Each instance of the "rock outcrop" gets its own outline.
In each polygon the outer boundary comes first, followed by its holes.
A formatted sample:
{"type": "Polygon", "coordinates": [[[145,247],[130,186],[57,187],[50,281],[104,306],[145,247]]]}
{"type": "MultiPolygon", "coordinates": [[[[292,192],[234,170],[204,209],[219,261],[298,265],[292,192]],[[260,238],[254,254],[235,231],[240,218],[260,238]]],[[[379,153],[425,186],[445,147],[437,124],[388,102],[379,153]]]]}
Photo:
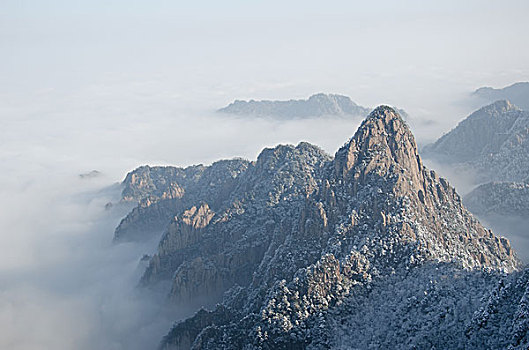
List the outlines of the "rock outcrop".
{"type": "Polygon", "coordinates": [[[461,122],[457,127],[423,150],[428,158],[436,160],[452,170],[454,176],[472,177],[474,183],[480,184],[464,197],[464,201],[470,210],[496,231],[509,235],[518,247],[523,258],[527,259],[526,252],[528,239],[526,226],[529,212],[529,190],[527,186],[527,175],[529,171],[529,112],[520,110],[507,101],[498,101],[479,110],[461,122]]]}
{"type": "MultiPolygon", "coordinates": [[[[521,265],[506,239],[497,237],[484,227],[464,208],[458,195],[448,182],[423,166],[414,138],[406,124],[392,108],[381,105],[370,114],[351,139],[332,158],[316,147],[305,143],[265,150],[232,180],[231,190],[219,201],[215,193],[196,198],[174,212],[160,242],[158,251],[151,259],[140,284],[148,289],[162,282],[171,284],[169,298],[173,303],[209,307],[219,303],[212,311],[202,310],[192,317],[177,324],[163,340],[161,347],[167,349],[286,349],[358,347],[430,348],[445,343],[459,349],[469,342],[463,331],[479,307],[481,298],[487,295],[502,273],[516,271],[521,265]],[[387,320],[392,322],[377,330],[375,326],[387,320]],[[341,337],[344,332],[355,337],[341,337]]],[[[192,191],[182,185],[185,191],[184,198],[192,191]]]]}
{"type": "Polygon", "coordinates": [[[285,237],[290,227],[282,221],[286,218],[297,217],[310,193],[318,186],[317,179],[322,168],[331,159],[321,149],[306,143],[300,143],[297,147],[289,146],[279,146],[273,149],[265,149],[254,163],[250,164],[247,170],[239,176],[237,182],[227,200],[213,212],[207,203],[215,200],[214,196],[183,211],[172,219],[159,244],[158,253],[154,256],[141,281],[142,285],[147,286],[172,279],[172,289],[170,293],[170,299],[177,303],[183,301],[190,303],[194,298],[198,305],[210,305],[220,301],[223,292],[235,285],[248,285],[253,275],[273,240],[271,236],[285,237]]]}
{"type": "Polygon", "coordinates": [[[159,238],[173,216],[204,198],[212,199],[209,204],[215,207],[220,206],[228,197],[236,183],[234,179],[247,169],[249,162],[242,159],[218,161],[207,167],[201,165],[184,168],[170,167],[155,167],[143,166],[129,173],[123,182],[122,199],[126,201],[138,202],[137,206],[124,218],[116,229],[114,237],[114,242],[133,241],[145,241],[159,238]]]}

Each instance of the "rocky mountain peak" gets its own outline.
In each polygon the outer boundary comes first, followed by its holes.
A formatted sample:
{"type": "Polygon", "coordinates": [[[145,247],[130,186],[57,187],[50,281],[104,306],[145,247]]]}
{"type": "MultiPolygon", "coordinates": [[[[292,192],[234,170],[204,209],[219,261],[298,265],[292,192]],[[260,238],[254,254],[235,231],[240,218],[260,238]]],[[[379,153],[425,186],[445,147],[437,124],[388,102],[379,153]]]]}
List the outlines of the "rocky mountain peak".
{"type": "MultiPolygon", "coordinates": [[[[462,205],[460,197],[447,181],[423,166],[414,137],[407,125],[393,108],[382,106],[375,109],[365,120],[350,141],[337,152],[334,162],[335,179],[331,181],[330,190],[325,191],[332,194],[326,198],[331,206],[336,206],[347,212],[352,210],[351,220],[359,236],[365,234],[368,238],[375,232],[376,239],[406,241],[405,250],[412,249],[414,253],[407,252],[402,255],[402,262],[412,256],[427,260],[434,260],[458,263],[467,268],[490,268],[510,271],[520,264],[514,257],[509,244],[506,240],[496,239],[484,245],[480,242],[486,237],[491,238],[491,232],[483,228],[468,212],[462,205]]],[[[375,266],[384,259],[376,258],[371,260],[375,266]]],[[[335,219],[329,214],[331,222],[335,219]]]]}
{"type": "Polygon", "coordinates": [[[389,169],[393,169],[397,165],[416,173],[420,170],[421,166],[418,158],[417,147],[415,140],[408,126],[397,112],[392,108],[388,106],[379,106],[371,112],[358,129],[352,139],[336,153],[335,162],[335,168],[337,175],[344,176],[349,173],[351,169],[360,165],[364,165],[361,169],[365,172],[369,172],[377,168],[378,175],[385,175],[389,169]]]}
{"type": "Polygon", "coordinates": [[[495,117],[499,117],[503,114],[510,111],[516,111],[521,110],[509,101],[510,100],[498,100],[493,103],[483,107],[475,112],[469,117],[474,118],[478,118],[483,115],[491,116],[495,117]]]}
{"type": "MultiPolygon", "coordinates": [[[[455,300],[471,305],[469,313],[439,316],[436,310],[432,315],[454,334],[454,342],[463,342],[463,328],[484,294],[480,287],[490,273],[511,272],[521,267],[506,239],[498,237],[481,225],[464,207],[459,196],[447,181],[422,165],[415,140],[408,126],[393,108],[381,105],[367,117],[351,139],[332,158],[316,147],[306,143],[297,146],[285,145],[263,150],[257,159],[239,172],[222,191],[213,191],[194,197],[204,186],[188,186],[174,209],[172,217],[142,278],[141,285],[147,287],[170,285],[169,298],[176,305],[212,307],[220,303],[213,311],[202,312],[176,325],[163,341],[162,347],[168,349],[220,349],[224,343],[236,348],[259,349],[283,348],[294,349],[334,347],[318,333],[327,327],[326,334],[341,334],[341,325],[361,323],[364,312],[375,312],[372,320],[387,318],[378,311],[369,311],[372,305],[385,305],[380,309],[395,310],[387,303],[391,298],[372,299],[379,295],[394,295],[396,290],[408,290],[408,287],[392,289],[394,284],[417,286],[417,290],[401,296],[397,305],[405,304],[423,318],[425,304],[409,302],[428,297],[425,303],[443,312],[447,293],[455,293],[455,300]],[[325,323],[325,317],[344,317],[335,325],[325,323]],[[366,298],[361,304],[365,311],[356,314],[358,298],[366,298]],[[458,276],[468,276],[472,289],[458,276]],[[461,295],[470,296],[470,301],[461,299],[461,295]],[[452,292],[452,281],[458,285],[452,292]]],[[[358,339],[369,342],[376,327],[369,326],[358,339]]],[[[395,323],[411,334],[417,325],[395,323]]],[[[389,348],[394,339],[389,339],[387,344],[379,344],[378,348],[389,348]]],[[[401,323],[400,311],[390,315],[401,323]]],[[[417,348],[430,348],[419,341],[417,348]]],[[[417,318],[418,326],[425,320],[417,318]]]]}

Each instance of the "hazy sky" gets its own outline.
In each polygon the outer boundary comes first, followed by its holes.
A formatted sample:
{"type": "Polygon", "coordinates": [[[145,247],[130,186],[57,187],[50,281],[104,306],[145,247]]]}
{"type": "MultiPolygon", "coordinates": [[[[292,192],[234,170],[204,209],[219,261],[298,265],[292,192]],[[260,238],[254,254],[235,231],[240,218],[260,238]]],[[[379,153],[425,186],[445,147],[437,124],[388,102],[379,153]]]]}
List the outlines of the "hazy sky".
{"type": "Polygon", "coordinates": [[[189,1],[47,1],[0,0],[0,348],[19,349],[130,349],[156,343],[168,327],[164,320],[144,312],[157,310],[134,296],[138,257],[153,247],[111,246],[113,230],[123,212],[104,212],[103,204],[120,196],[118,192],[98,192],[125,177],[126,172],[142,164],[167,164],[186,165],[237,156],[254,159],[263,147],[304,140],[318,144],[331,154],[351,136],[359,122],[342,119],[282,121],[216,116],[213,111],[236,99],[276,99],[305,98],[316,92],[342,93],[365,107],[385,103],[405,109],[413,117],[412,127],[419,141],[431,140],[450,128],[473,109],[466,99],[472,90],[483,85],[498,87],[529,80],[528,1],[189,1]],[[81,180],[77,175],[97,168],[104,174],[99,179],[81,180]]]}
{"type": "Polygon", "coordinates": [[[123,105],[134,111],[133,104],[144,104],[148,98],[160,108],[160,104],[190,104],[194,107],[216,108],[236,98],[279,98],[304,97],[318,91],[344,93],[365,106],[383,102],[401,105],[417,115],[440,118],[433,109],[451,102],[458,93],[468,92],[482,85],[503,86],[519,80],[529,80],[529,48],[525,43],[525,34],[529,30],[527,1],[359,1],[158,1],[3,1],[0,5],[1,94],[15,106],[43,100],[53,103],[55,109],[77,107],[76,103],[96,104],[105,109],[123,105]]]}

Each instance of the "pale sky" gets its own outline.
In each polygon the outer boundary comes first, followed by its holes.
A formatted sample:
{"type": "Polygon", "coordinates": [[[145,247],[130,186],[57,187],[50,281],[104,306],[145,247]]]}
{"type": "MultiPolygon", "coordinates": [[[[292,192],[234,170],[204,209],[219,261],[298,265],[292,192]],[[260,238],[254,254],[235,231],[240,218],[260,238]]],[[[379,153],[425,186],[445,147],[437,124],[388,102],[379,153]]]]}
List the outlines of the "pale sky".
{"type": "Polygon", "coordinates": [[[419,142],[428,142],[450,129],[474,109],[464,102],[470,92],[483,85],[498,87],[529,80],[529,48],[527,44],[529,1],[446,1],[438,2],[412,1],[160,1],[18,1],[5,0],[0,4],[0,138],[16,143],[0,145],[5,150],[22,147],[21,132],[34,144],[28,152],[47,150],[55,158],[81,158],[92,164],[106,154],[109,158],[126,157],[122,148],[111,155],[106,150],[115,148],[116,138],[130,140],[133,148],[143,123],[147,123],[153,140],[172,127],[176,136],[183,127],[187,138],[171,145],[180,149],[190,143],[205,143],[200,137],[187,139],[201,133],[216,146],[186,156],[165,154],[157,139],[149,143],[149,153],[124,163],[116,175],[139,162],[181,164],[213,160],[228,156],[255,157],[263,146],[303,140],[319,143],[331,154],[354,132],[355,126],[332,139],[324,139],[319,130],[303,124],[302,132],[288,134],[278,126],[269,133],[258,132],[256,144],[247,144],[253,132],[242,123],[232,123],[229,130],[221,127],[209,128],[193,122],[236,99],[279,99],[304,98],[318,92],[346,94],[361,105],[373,107],[383,102],[403,108],[416,120],[435,121],[429,124],[411,123],[419,142]],[[243,146],[227,148],[230,140],[238,136],[243,146]],[[97,151],[96,144],[105,145],[104,151],[97,151]],[[220,136],[223,132],[231,137],[228,141],[220,136]]]}
{"type": "Polygon", "coordinates": [[[524,43],[528,25],[529,5],[528,1],[448,1],[436,2],[412,1],[238,1],[5,1],[0,6],[0,71],[4,81],[0,91],[10,98],[30,99],[29,94],[52,90],[81,92],[93,85],[132,84],[139,92],[145,84],[150,93],[159,95],[169,93],[190,101],[204,101],[213,107],[236,98],[276,98],[305,97],[312,92],[325,91],[348,94],[360,103],[372,105],[382,102],[420,105],[420,99],[429,99],[438,94],[448,94],[455,89],[466,91],[484,85],[503,86],[519,80],[529,80],[529,47],[524,43]]]}

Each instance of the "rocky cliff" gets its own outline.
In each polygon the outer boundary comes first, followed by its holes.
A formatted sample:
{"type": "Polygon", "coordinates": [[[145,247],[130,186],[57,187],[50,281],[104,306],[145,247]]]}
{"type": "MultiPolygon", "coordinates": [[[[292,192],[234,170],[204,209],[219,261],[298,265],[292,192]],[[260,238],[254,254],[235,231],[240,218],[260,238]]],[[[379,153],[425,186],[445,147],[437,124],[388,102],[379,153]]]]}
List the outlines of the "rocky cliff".
{"type": "Polygon", "coordinates": [[[239,176],[236,184],[224,203],[220,206],[212,207],[208,204],[217,200],[214,196],[200,201],[174,216],[160,242],[158,252],[153,258],[142,279],[142,284],[147,286],[171,279],[173,286],[169,297],[175,302],[191,302],[194,298],[199,305],[208,300],[210,304],[220,301],[223,292],[235,285],[248,285],[253,275],[273,241],[272,236],[284,237],[290,227],[282,220],[297,217],[305,204],[306,199],[318,185],[319,172],[331,158],[318,148],[306,143],[302,143],[297,146],[279,146],[273,149],[265,149],[254,163],[250,164],[247,170],[239,176]]]}
{"type": "Polygon", "coordinates": [[[214,307],[211,311],[202,310],[188,320],[178,323],[164,339],[161,347],[169,349],[237,349],[241,348],[282,349],[367,347],[428,348],[442,344],[463,347],[469,342],[463,331],[501,273],[516,271],[521,265],[506,239],[497,237],[484,227],[464,208],[458,195],[448,182],[423,166],[414,138],[406,124],[392,108],[383,106],[374,110],[365,120],[352,138],[332,157],[308,143],[264,150],[258,158],[232,178],[230,189],[220,201],[215,193],[191,200],[173,212],[160,242],[158,251],[151,259],[140,284],[147,288],[163,282],[170,282],[169,300],[177,304],[214,307]],[[349,339],[341,334],[354,334],[349,339]]]}
{"type": "Polygon", "coordinates": [[[248,161],[239,159],[217,161],[210,166],[197,165],[185,168],[169,167],[155,167],[143,166],[129,173],[123,182],[122,200],[127,201],[138,202],[137,206],[123,219],[116,229],[114,237],[114,242],[133,241],[146,241],[152,239],[158,239],[168,224],[172,216],[204,198],[213,198],[209,203],[214,207],[220,206],[229,195],[233,188],[236,177],[248,168],[248,161]]]}
{"type": "Polygon", "coordinates": [[[428,158],[437,160],[451,169],[455,176],[473,176],[473,182],[480,184],[464,197],[464,201],[470,210],[498,232],[506,233],[517,244],[523,258],[527,259],[528,238],[527,221],[529,210],[529,191],[527,187],[527,175],[529,171],[529,112],[522,111],[507,101],[498,101],[477,111],[461,122],[458,126],[431,145],[424,148],[424,152],[428,158]]]}

